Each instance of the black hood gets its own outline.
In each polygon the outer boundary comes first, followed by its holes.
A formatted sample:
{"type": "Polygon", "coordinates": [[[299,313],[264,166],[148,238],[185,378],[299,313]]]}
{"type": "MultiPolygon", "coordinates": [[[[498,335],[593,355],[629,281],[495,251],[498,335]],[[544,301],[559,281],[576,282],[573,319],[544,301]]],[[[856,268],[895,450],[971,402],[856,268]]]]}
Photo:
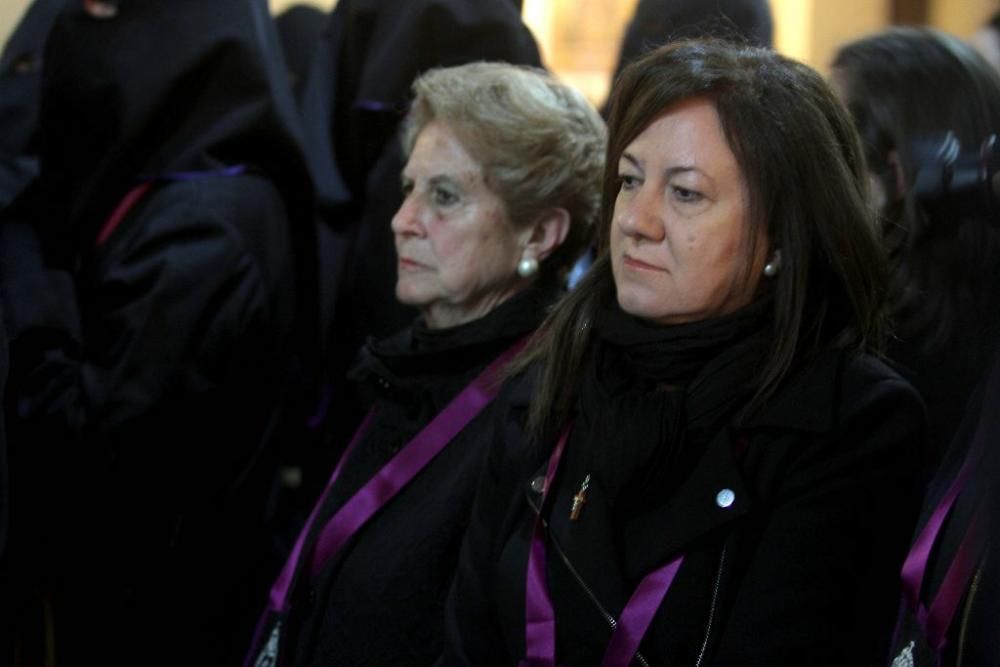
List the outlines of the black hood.
{"type": "Polygon", "coordinates": [[[310,68],[303,97],[310,163],[323,208],[342,204],[363,193],[366,176],[390,138],[394,136],[409,104],[411,83],[425,70],[480,60],[497,60],[538,66],[542,65],[533,36],[521,21],[519,3],[488,0],[339,0],[310,68]]]}
{"type": "Polygon", "coordinates": [[[303,156],[300,130],[274,26],[264,0],[120,0],[117,17],[107,20],[95,19],[83,11],[81,2],[74,2],[56,21],[46,52],[41,120],[41,187],[47,202],[61,202],[61,209],[47,213],[88,239],[137,180],[243,164],[275,181],[293,208],[300,204],[311,206],[311,189],[303,156]]]}
{"type": "Polygon", "coordinates": [[[708,35],[745,41],[755,46],[770,47],[772,43],[773,23],[769,0],[639,0],[632,19],[626,29],[618,62],[614,72],[615,79],[624,66],[650,50],[676,40],[699,37],[708,35]]]}
{"type": "Polygon", "coordinates": [[[43,55],[46,39],[58,13],[69,0],[37,0],[30,5],[4,47],[0,60],[0,209],[38,173],[34,142],[37,127],[41,92],[43,55]]]}

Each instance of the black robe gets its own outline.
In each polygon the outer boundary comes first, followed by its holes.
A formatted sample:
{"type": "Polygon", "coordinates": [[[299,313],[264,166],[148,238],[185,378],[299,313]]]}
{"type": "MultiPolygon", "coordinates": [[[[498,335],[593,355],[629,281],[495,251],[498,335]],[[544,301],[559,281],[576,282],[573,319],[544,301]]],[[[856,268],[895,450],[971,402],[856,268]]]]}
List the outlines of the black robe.
{"type": "Polygon", "coordinates": [[[263,519],[295,358],[306,350],[314,304],[312,195],[294,107],[272,23],[262,2],[239,0],[139,0],[120,4],[117,18],[96,21],[74,3],[56,22],[46,55],[40,181],[18,199],[1,227],[0,287],[12,342],[12,370],[7,405],[16,418],[11,437],[19,520],[10,539],[20,572],[53,595],[58,652],[71,664],[99,659],[104,664],[229,664],[239,659],[253,629],[254,601],[273,576],[263,519]],[[149,188],[110,231],[108,221],[126,195],[145,182],[149,188]]]}

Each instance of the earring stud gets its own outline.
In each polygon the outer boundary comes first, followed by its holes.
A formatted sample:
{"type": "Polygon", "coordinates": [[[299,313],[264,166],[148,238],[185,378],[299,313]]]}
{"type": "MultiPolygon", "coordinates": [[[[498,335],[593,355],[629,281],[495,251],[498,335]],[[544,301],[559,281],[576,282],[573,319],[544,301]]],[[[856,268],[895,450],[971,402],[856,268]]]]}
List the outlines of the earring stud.
{"type": "Polygon", "coordinates": [[[525,257],[520,260],[517,269],[517,274],[523,278],[529,278],[535,275],[539,268],[539,264],[536,258],[530,257],[525,257]]]}
{"type": "Polygon", "coordinates": [[[780,250],[775,250],[771,260],[763,266],[763,274],[767,277],[772,278],[777,275],[781,267],[781,254],[780,250]]]}

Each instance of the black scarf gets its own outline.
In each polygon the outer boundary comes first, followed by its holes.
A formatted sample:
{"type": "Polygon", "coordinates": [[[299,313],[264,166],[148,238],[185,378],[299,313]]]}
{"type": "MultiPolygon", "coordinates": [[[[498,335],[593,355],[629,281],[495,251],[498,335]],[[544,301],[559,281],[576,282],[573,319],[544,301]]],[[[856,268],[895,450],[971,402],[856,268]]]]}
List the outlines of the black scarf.
{"type": "Polygon", "coordinates": [[[702,447],[734,418],[752,395],[754,378],[767,354],[769,302],[762,301],[729,315],[689,324],[666,326],[653,325],[625,313],[615,304],[605,308],[595,319],[595,352],[589,378],[581,389],[574,432],[580,432],[588,468],[601,477],[600,481],[621,511],[641,511],[657,501],[694,463],[702,447]]]}

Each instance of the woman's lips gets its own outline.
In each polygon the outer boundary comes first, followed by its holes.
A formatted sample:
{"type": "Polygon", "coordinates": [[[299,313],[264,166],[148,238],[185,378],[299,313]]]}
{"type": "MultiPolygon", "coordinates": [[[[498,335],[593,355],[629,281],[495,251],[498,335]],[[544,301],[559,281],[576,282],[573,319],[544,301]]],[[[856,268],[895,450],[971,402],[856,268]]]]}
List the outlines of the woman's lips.
{"type": "Polygon", "coordinates": [[[428,268],[427,266],[409,258],[403,257],[398,257],[398,267],[402,270],[419,270],[428,268]]]}
{"type": "Polygon", "coordinates": [[[628,268],[638,270],[647,271],[666,272],[665,268],[647,263],[641,260],[635,258],[625,253],[623,260],[623,265],[628,268]]]}

